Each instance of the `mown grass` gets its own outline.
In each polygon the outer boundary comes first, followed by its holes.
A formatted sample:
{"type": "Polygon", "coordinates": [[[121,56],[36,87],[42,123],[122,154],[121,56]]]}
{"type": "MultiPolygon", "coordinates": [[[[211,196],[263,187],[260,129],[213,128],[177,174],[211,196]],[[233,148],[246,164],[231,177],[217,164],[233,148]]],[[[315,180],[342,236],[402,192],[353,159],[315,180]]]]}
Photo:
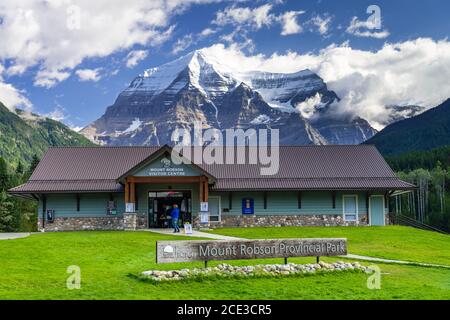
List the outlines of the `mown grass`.
{"type": "MultiPolygon", "coordinates": [[[[366,287],[368,274],[347,272],[323,274],[307,276],[269,277],[225,279],[216,277],[191,281],[170,282],[153,284],[136,279],[142,271],[153,269],[179,269],[189,267],[203,267],[202,263],[163,264],[157,265],[155,261],[155,241],[184,238],[156,234],[148,232],[67,232],[38,234],[22,239],[0,241],[0,299],[181,299],[373,299],[450,299],[450,270],[437,268],[378,264],[383,273],[381,290],[371,290],[366,287]],[[81,267],[81,290],[66,289],[67,269],[71,264],[81,267]]],[[[237,264],[282,263],[280,259],[233,261],[228,263],[237,264]]],[[[314,262],[313,258],[295,258],[292,262],[301,263],[314,262]]],[[[336,258],[323,258],[330,263],[336,258]]],[[[219,264],[212,261],[211,265],[219,264]]]]}
{"type": "Polygon", "coordinates": [[[434,232],[425,231],[409,227],[399,226],[387,226],[385,227],[276,227],[234,228],[218,229],[209,232],[225,235],[251,239],[270,238],[310,238],[319,237],[343,237],[348,239],[348,253],[390,259],[439,264],[450,265],[450,236],[434,232]]]}

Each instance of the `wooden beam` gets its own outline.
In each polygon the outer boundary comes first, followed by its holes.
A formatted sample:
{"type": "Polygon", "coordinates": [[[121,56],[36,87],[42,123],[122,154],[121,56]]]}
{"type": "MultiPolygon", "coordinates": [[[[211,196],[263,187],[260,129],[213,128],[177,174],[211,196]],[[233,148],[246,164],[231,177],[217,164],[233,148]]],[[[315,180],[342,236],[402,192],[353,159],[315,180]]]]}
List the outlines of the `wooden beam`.
{"type": "Polygon", "coordinates": [[[232,208],[232,197],[233,193],[231,192],[229,192],[229,198],[228,196],[229,204],[229,210],[233,209],[232,208]]]}
{"type": "Polygon", "coordinates": [[[298,209],[301,209],[302,207],[302,192],[300,191],[299,190],[297,195],[298,205],[298,209]]]}
{"type": "Polygon", "coordinates": [[[200,182],[201,178],[197,176],[168,176],[164,177],[131,177],[127,178],[128,181],[132,181],[136,183],[193,183],[200,182]]]}

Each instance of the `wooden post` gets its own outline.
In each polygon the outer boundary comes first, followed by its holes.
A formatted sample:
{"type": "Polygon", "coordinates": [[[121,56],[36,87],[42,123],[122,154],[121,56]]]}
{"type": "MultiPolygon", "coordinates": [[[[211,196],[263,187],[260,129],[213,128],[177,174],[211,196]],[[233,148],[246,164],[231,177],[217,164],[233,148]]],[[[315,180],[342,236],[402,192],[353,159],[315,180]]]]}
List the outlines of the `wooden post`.
{"type": "Polygon", "coordinates": [[[127,180],[126,179],[125,186],[125,206],[128,202],[129,204],[129,184],[127,180]]]}
{"type": "Polygon", "coordinates": [[[232,192],[229,192],[229,199],[228,197],[229,203],[229,210],[232,210],[232,192]]]}
{"type": "Polygon", "coordinates": [[[130,202],[134,204],[135,207],[135,183],[133,180],[130,184],[130,202]]]}
{"type": "Polygon", "coordinates": [[[203,187],[204,195],[204,201],[207,202],[208,202],[209,194],[209,190],[208,181],[206,177],[204,177],[204,183],[203,181],[204,185],[203,187]]]}
{"type": "Polygon", "coordinates": [[[316,263],[318,264],[320,262],[320,258],[318,255],[316,258],[316,263]]]}
{"type": "Polygon", "coordinates": [[[302,207],[302,192],[300,191],[299,190],[297,195],[298,199],[298,209],[301,209],[302,207]]]}
{"type": "Polygon", "coordinates": [[[204,180],[200,179],[199,186],[199,194],[200,202],[204,202],[204,192],[203,190],[204,186],[203,181],[204,180]]]}
{"type": "Polygon", "coordinates": [[[284,259],[284,264],[288,264],[288,259],[286,256],[284,259]]]}

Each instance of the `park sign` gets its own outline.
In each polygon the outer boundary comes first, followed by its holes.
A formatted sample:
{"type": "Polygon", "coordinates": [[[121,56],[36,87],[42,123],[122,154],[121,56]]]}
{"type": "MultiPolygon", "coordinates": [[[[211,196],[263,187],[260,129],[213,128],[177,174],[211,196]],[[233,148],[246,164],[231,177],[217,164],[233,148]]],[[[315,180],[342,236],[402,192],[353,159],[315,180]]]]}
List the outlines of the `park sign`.
{"type": "Polygon", "coordinates": [[[295,238],[293,239],[276,239],[254,240],[222,240],[206,241],[202,240],[180,241],[157,241],[156,246],[156,263],[162,263],[184,262],[199,261],[226,260],[277,258],[301,257],[306,256],[338,256],[347,254],[347,240],[344,238],[295,238]]]}

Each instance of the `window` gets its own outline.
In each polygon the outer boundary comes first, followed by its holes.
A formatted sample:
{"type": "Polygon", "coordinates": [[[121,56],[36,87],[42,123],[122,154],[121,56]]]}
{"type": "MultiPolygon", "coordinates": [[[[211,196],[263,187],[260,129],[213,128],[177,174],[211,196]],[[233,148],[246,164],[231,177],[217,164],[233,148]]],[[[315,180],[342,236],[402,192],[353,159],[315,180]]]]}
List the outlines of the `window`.
{"type": "Polygon", "coordinates": [[[355,195],[344,195],[343,198],[343,208],[344,220],[347,221],[357,221],[358,210],[357,201],[357,196],[355,195]]]}

